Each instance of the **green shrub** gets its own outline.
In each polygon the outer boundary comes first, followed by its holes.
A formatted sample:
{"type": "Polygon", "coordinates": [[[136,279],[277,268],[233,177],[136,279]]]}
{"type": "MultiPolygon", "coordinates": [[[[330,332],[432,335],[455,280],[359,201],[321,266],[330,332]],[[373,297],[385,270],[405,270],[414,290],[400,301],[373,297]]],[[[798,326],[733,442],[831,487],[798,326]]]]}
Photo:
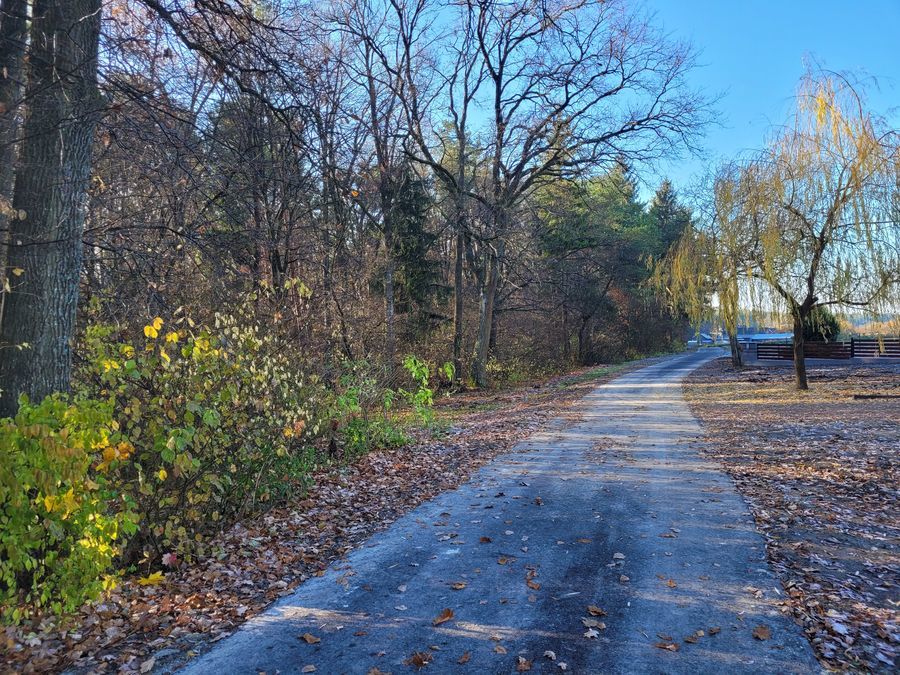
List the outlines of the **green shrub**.
{"type": "Polygon", "coordinates": [[[371,365],[366,360],[345,362],[338,384],[339,390],[331,416],[336,422],[343,435],[345,452],[350,456],[358,456],[376,448],[388,448],[402,446],[410,440],[392,416],[396,392],[381,385],[371,365]]]}
{"type": "Polygon", "coordinates": [[[74,610],[87,599],[94,598],[112,581],[108,573],[118,552],[116,545],[121,530],[126,534],[134,532],[134,517],[128,501],[111,488],[102,471],[129,459],[133,447],[117,433],[110,405],[89,400],[69,399],[56,395],[34,405],[23,397],[16,417],[0,420],[0,605],[4,621],[19,622],[37,608],[49,609],[57,614],[74,610]]]}
{"type": "Polygon", "coordinates": [[[126,550],[125,561],[159,560],[164,553],[176,553],[184,557],[206,552],[206,539],[258,504],[282,498],[302,488],[317,458],[311,443],[324,424],[313,408],[326,409],[325,390],[314,380],[306,381],[300,369],[286,355],[290,352],[268,333],[232,317],[219,316],[215,328],[199,328],[187,319],[170,328],[159,317],[144,327],[144,345],[117,341],[114,329],[101,326],[88,329],[85,339],[86,364],[79,377],[87,390],[108,403],[123,435],[135,448],[128,460],[110,468],[110,478],[133,500],[141,517],[138,534],[126,550]]]}

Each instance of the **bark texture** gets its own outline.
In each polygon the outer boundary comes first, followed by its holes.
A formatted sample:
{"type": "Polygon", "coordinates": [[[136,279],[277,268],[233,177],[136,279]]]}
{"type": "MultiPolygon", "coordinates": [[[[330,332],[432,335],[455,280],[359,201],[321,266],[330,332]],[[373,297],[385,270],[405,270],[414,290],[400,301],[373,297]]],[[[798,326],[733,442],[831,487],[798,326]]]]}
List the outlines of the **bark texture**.
{"type": "Polygon", "coordinates": [[[101,0],[35,0],[33,7],[28,68],[27,109],[12,205],[21,215],[10,223],[9,266],[23,270],[8,297],[0,333],[3,357],[0,361],[0,416],[15,413],[18,395],[25,393],[35,401],[53,392],[69,389],[72,348],[82,255],[82,239],[93,136],[99,101],[97,86],[97,56],[101,14],[101,0]]]}

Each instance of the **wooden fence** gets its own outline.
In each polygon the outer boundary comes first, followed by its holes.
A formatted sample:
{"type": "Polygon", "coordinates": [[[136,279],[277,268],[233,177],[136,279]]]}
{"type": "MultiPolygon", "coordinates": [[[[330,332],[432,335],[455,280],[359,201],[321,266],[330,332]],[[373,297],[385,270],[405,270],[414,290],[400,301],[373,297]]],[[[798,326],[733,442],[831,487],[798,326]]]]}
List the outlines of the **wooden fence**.
{"type": "MultiPolygon", "coordinates": [[[[881,339],[865,338],[853,338],[849,341],[824,343],[825,342],[806,342],[805,347],[806,358],[837,359],[846,359],[858,357],[875,358],[900,358],[900,338],[885,338],[881,339]]],[[[760,360],[793,360],[793,348],[791,344],[779,343],[756,343],[756,357],[760,360]]]]}

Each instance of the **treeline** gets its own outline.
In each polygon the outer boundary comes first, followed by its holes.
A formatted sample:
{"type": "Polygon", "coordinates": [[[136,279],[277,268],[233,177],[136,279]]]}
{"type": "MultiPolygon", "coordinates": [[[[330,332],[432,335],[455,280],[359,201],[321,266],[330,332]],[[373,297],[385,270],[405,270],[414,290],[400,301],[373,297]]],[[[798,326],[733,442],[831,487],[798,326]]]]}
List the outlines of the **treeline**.
{"type": "Polygon", "coordinates": [[[104,572],[137,562],[158,567],[166,557],[203,554],[209,536],[252,509],[301,490],[316,464],[405,441],[393,411],[401,400],[426,424],[437,381],[481,386],[557,368],[655,352],[679,343],[683,332],[648,282],[650,260],[662,257],[692,219],[667,181],[647,205],[637,197],[637,168],[692,147],[709,115],[706,101],[685,85],[693,53],[665,35],[627,2],[336,0],[329,3],[268,0],[0,0],[0,418],[0,603],[3,616],[20,621],[34,605],[69,610],[103,586],[104,572]]]}
{"type": "Polygon", "coordinates": [[[587,362],[665,348],[673,337],[652,296],[640,289],[646,256],[660,254],[684,221],[670,185],[662,186],[652,214],[641,213],[628,167],[676,151],[693,140],[706,114],[704,104],[682,81],[692,61],[687,47],[672,42],[623,3],[470,2],[456,3],[351,1],[328,3],[136,1],[35,4],[29,30],[24,24],[29,2],[3,1],[6,78],[4,165],[18,169],[0,188],[9,247],[3,319],[3,410],[10,413],[19,392],[40,396],[66,387],[77,300],[80,326],[95,320],[138,329],[150,318],[184,312],[201,321],[251,298],[265,324],[328,369],[339,359],[372,358],[391,365],[409,349],[454,362],[458,376],[487,384],[489,361],[587,362]],[[67,77],[39,67],[69,57],[67,77]],[[71,55],[44,43],[49,34],[62,35],[71,55]]]}

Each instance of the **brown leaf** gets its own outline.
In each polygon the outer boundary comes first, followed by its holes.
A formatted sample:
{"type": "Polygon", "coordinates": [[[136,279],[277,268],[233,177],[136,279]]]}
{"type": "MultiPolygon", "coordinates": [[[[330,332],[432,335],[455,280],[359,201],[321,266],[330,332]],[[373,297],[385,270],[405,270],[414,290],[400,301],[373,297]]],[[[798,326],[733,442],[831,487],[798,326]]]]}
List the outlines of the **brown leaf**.
{"type": "Polygon", "coordinates": [[[660,649],[675,652],[679,651],[679,644],[672,642],[657,642],[654,646],[660,649]]]}
{"type": "Polygon", "coordinates": [[[721,631],[721,627],[715,626],[717,627],[710,627],[708,630],[710,636],[716,635],[717,634],[721,631]]]}
{"type": "Polygon", "coordinates": [[[762,641],[767,640],[771,638],[771,630],[768,626],[762,625],[757,625],[753,630],[752,634],[755,639],[762,641]]]}
{"type": "Polygon", "coordinates": [[[526,672],[531,670],[532,666],[532,662],[519,655],[517,662],[517,672],[526,672]]]}
{"type": "Polygon", "coordinates": [[[677,587],[677,583],[672,579],[668,579],[666,583],[666,585],[670,588],[675,588],[677,587]]]}
{"type": "Polygon", "coordinates": [[[491,543],[492,539],[491,538],[486,536],[483,536],[479,538],[480,543],[491,543]]]}
{"type": "Polygon", "coordinates": [[[541,586],[541,584],[531,580],[526,580],[526,584],[530,589],[535,590],[540,590],[541,586]]]}
{"type": "Polygon", "coordinates": [[[311,673],[316,672],[316,666],[309,664],[311,665],[306,665],[301,669],[301,673],[311,673]]]}
{"type": "Polygon", "coordinates": [[[449,608],[445,608],[432,622],[434,626],[438,626],[451,620],[454,618],[454,614],[453,610],[449,608]]]}
{"type": "Polygon", "coordinates": [[[459,582],[454,582],[450,584],[450,587],[454,590],[461,590],[467,587],[467,582],[461,581],[457,581],[459,582]]]}
{"type": "Polygon", "coordinates": [[[497,563],[499,565],[505,565],[510,562],[510,558],[509,558],[502,556],[498,558],[497,563]]]}
{"type": "Polygon", "coordinates": [[[499,644],[495,646],[493,651],[498,654],[505,654],[508,652],[507,651],[503,646],[499,644]]]}
{"type": "Polygon", "coordinates": [[[594,605],[588,605],[587,608],[588,613],[592,616],[605,616],[608,614],[604,610],[594,605]]]}
{"type": "Polygon", "coordinates": [[[471,657],[470,651],[466,651],[459,658],[456,662],[461,665],[468,663],[471,657]]]}
{"type": "Polygon", "coordinates": [[[427,665],[432,659],[432,655],[428,652],[419,652],[415,652],[403,662],[406,665],[414,666],[418,669],[427,665]]]}
{"type": "Polygon", "coordinates": [[[304,634],[299,637],[308,644],[316,644],[321,642],[321,639],[309,633],[304,634]]]}

